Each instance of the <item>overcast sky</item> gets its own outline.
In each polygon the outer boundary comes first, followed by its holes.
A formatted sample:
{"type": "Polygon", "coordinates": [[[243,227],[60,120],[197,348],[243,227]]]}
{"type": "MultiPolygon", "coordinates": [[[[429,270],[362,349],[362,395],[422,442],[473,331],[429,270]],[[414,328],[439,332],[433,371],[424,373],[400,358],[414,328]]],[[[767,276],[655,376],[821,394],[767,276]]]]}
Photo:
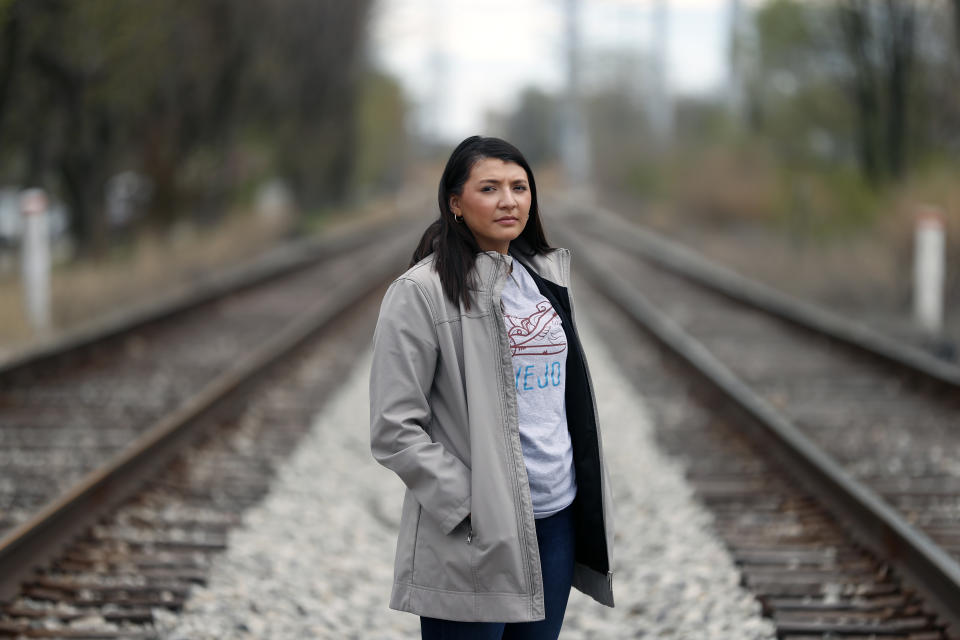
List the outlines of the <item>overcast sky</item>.
{"type": "MultiPolygon", "coordinates": [[[[558,90],[565,82],[565,0],[378,0],[371,33],[374,58],[382,67],[399,78],[418,109],[418,124],[454,141],[472,133],[482,133],[486,111],[511,109],[522,87],[533,85],[549,91],[558,90]]],[[[669,0],[668,5],[667,79],[673,93],[704,93],[717,91],[726,79],[730,0],[669,0]]],[[[586,73],[598,71],[609,49],[622,48],[638,55],[650,50],[654,31],[652,4],[649,0],[581,0],[580,23],[586,73]]],[[[638,68],[637,85],[646,70],[638,68]]]]}

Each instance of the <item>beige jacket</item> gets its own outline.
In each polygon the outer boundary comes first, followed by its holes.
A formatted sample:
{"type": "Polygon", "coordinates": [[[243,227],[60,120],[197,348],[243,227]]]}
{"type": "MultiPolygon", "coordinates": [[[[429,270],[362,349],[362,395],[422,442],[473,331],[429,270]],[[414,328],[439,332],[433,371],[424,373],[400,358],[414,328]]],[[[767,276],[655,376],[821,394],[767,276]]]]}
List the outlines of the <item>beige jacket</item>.
{"type": "Polygon", "coordinates": [[[396,473],[406,486],[396,553],[391,608],[448,620],[510,622],[544,619],[543,585],[532,505],[519,436],[511,352],[501,312],[500,296],[512,258],[521,260],[560,315],[568,340],[566,397],[568,425],[572,436],[578,493],[575,504],[577,542],[574,587],[606,605],[613,606],[611,560],[613,537],[609,486],[603,460],[594,394],[575,326],[569,294],[569,250],[559,248],[543,256],[527,255],[519,239],[511,244],[511,257],[491,251],[477,254],[471,311],[445,297],[431,254],[393,282],[383,300],[375,333],[370,381],[371,449],[376,460],[396,473]]]}

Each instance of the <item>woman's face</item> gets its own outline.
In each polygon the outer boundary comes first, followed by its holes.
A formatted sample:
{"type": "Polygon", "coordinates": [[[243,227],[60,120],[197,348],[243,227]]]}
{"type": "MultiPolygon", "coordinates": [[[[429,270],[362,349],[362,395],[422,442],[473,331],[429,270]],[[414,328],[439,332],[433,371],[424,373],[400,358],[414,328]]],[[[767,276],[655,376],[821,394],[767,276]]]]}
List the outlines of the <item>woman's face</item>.
{"type": "Polygon", "coordinates": [[[475,163],[460,195],[455,194],[450,197],[450,207],[454,214],[463,217],[461,224],[466,224],[474,236],[481,250],[507,253],[510,241],[518,237],[524,228],[529,217],[532,197],[526,172],[520,165],[495,158],[484,158],[475,163]]]}

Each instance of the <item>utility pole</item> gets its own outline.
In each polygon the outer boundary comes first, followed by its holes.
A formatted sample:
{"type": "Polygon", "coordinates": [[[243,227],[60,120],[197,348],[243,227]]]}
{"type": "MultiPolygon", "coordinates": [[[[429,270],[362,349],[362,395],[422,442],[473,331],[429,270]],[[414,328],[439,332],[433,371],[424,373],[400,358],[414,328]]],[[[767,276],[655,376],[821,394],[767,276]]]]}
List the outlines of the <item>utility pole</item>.
{"type": "Polygon", "coordinates": [[[561,156],[567,180],[571,189],[585,194],[589,188],[591,168],[590,148],[582,106],[580,82],[581,78],[580,65],[581,61],[579,16],[582,0],[565,0],[566,28],[567,88],[562,117],[561,146],[561,156]]]}
{"type": "Polygon", "coordinates": [[[669,25],[668,0],[654,0],[653,14],[652,19],[653,27],[652,42],[654,71],[652,81],[652,91],[650,107],[651,113],[651,123],[655,139],[660,150],[664,150],[672,143],[674,130],[674,112],[672,98],[670,94],[668,66],[669,25]]]}
{"type": "Polygon", "coordinates": [[[741,0],[729,0],[729,11],[730,20],[728,57],[729,69],[727,92],[727,104],[734,121],[738,125],[743,124],[744,118],[746,95],[745,83],[746,49],[747,44],[745,40],[746,36],[743,25],[743,12],[741,0]]]}
{"type": "Polygon", "coordinates": [[[430,77],[430,87],[428,91],[428,101],[423,110],[424,118],[421,124],[425,139],[432,143],[439,143],[441,136],[440,122],[445,112],[446,103],[448,99],[448,66],[443,39],[445,31],[444,26],[444,0],[433,0],[430,4],[430,16],[429,21],[432,25],[430,37],[431,45],[427,66],[430,77]]]}

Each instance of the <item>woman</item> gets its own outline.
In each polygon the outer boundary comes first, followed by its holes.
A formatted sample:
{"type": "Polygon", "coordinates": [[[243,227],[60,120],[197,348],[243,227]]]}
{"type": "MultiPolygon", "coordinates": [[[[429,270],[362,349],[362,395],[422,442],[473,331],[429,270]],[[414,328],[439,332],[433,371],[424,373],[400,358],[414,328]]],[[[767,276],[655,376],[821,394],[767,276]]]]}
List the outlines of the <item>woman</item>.
{"type": "Polygon", "coordinates": [[[390,607],[421,615],[422,639],[558,638],[571,585],[609,606],[613,606],[610,554],[612,546],[611,506],[591,383],[575,326],[569,290],[569,251],[548,246],[540,219],[534,175],[520,151],[504,140],[474,136],[463,141],[452,153],[441,178],[438,194],[440,217],[428,227],[413,256],[411,267],[387,289],[375,332],[370,386],[372,454],[380,463],[397,473],[406,485],[390,607]]]}

